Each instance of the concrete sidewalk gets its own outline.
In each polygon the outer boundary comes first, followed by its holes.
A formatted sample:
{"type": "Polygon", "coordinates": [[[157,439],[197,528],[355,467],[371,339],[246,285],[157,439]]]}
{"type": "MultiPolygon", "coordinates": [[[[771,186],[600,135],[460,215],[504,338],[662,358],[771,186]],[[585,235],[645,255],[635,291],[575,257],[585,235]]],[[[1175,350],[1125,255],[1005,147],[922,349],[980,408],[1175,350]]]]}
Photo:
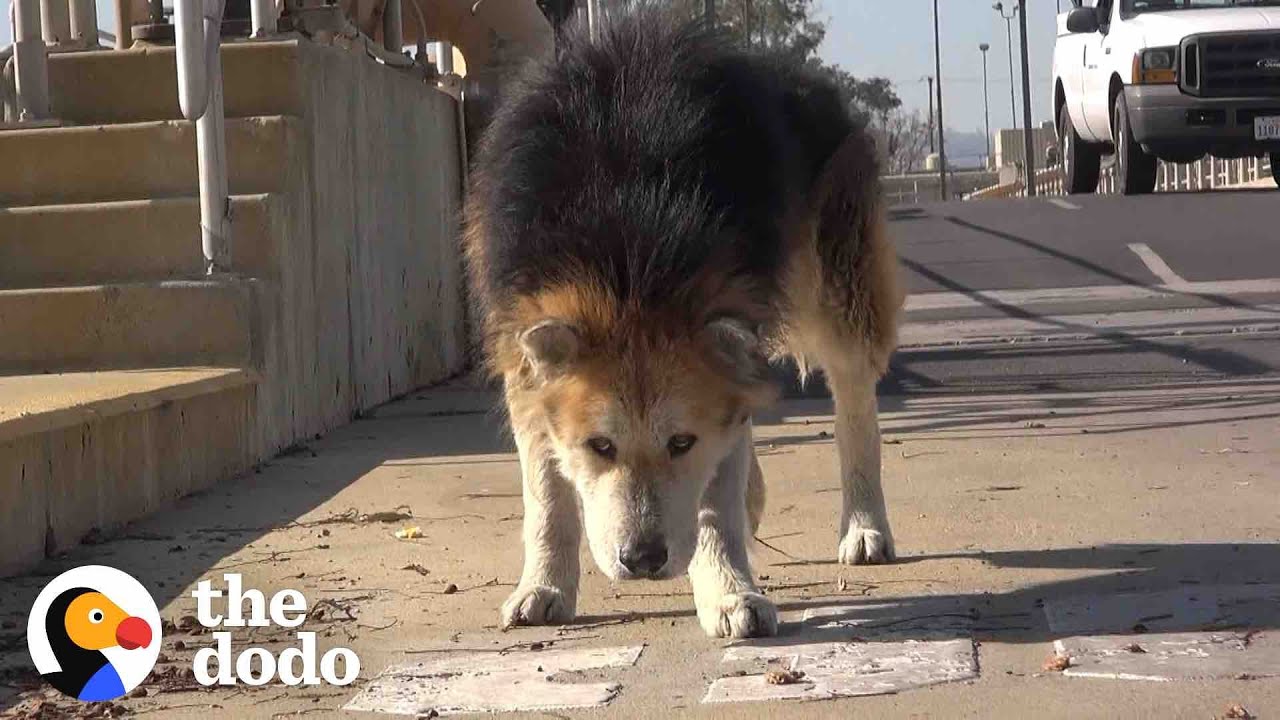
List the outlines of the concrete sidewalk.
{"type": "MultiPolygon", "coordinates": [[[[687,581],[610,585],[585,557],[579,621],[570,627],[498,631],[498,608],[520,573],[518,467],[489,392],[462,384],[414,395],[218,488],[43,566],[37,575],[0,581],[0,649],[5,650],[0,705],[19,715],[65,707],[28,674],[21,632],[34,596],[53,573],[84,563],[110,564],[132,573],[153,591],[166,619],[189,626],[194,582],[242,572],[247,587],[302,590],[313,609],[305,628],[320,631],[322,647],[351,646],[362,658],[361,678],[349,688],[197,688],[184,674],[196,649],[209,641],[198,630],[170,630],[147,694],[117,704],[156,717],[389,717],[341,709],[361,692],[357,707],[401,707],[473,702],[519,706],[609,700],[608,709],[556,710],[542,716],[611,717],[1222,717],[1237,703],[1262,719],[1279,715],[1280,661],[1280,382],[1028,395],[935,395],[883,398],[885,486],[902,561],[889,567],[851,568],[834,564],[838,495],[829,400],[790,400],[758,421],[758,447],[770,494],[755,570],[784,613],[783,635],[775,640],[733,644],[706,638],[697,627],[687,581]],[[794,685],[770,685],[763,674],[778,667],[805,671],[794,685]],[[1044,668],[1058,641],[1073,663],[1066,673],[1044,668]],[[378,673],[406,663],[409,692],[378,673]],[[397,539],[395,530],[420,526],[421,538],[397,539]],[[831,696],[886,691],[894,693],[811,701],[831,696]]],[[[274,649],[293,645],[292,630],[262,629],[251,641],[274,649]]]]}

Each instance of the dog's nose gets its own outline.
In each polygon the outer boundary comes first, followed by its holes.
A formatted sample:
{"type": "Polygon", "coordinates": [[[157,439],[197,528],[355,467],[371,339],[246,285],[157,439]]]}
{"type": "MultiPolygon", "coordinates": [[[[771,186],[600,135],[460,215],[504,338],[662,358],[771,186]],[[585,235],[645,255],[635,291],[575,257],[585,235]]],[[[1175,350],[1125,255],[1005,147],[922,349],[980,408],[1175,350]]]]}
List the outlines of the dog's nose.
{"type": "Polygon", "coordinates": [[[667,547],[663,538],[645,540],[625,546],[620,550],[619,559],[622,565],[633,575],[643,577],[652,577],[658,574],[665,565],[668,558],[667,547]]]}

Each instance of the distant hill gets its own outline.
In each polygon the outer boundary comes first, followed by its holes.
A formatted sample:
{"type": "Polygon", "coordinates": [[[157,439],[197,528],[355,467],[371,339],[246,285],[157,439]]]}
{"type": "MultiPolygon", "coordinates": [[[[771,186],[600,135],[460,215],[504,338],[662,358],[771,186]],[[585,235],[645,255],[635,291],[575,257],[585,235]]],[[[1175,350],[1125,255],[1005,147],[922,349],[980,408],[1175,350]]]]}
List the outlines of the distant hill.
{"type": "Polygon", "coordinates": [[[946,131],[946,146],[948,158],[948,165],[953,168],[981,167],[987,151],[987,144],[982,130],[963,131],[952,128],[946,131]]]}

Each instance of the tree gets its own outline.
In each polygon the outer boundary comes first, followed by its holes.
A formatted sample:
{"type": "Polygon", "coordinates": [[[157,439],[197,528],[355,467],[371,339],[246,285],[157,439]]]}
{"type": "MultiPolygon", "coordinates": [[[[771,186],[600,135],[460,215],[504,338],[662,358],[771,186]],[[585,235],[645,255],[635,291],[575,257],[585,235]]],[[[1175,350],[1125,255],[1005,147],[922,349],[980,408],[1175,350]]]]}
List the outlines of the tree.
{"type": "MultiPolygon", "coordinates": [[[[885,77],[858,78],[838,66],[824,63],[816,54],[826,34],[825,22],[813,17],[817,4],[816,0],[717,0],[717,27],[748,48],[770,51],[789,61],[825,75],[839,87],[848,102],[851,115],[868,127],[877,140],[886,172],[903,173],[922,165],[928,138],[928,127],[917,112],[906,113],[891,81],[885,77]]],[[[632,4],[660,2],[668,4],[691,19],[703,17],[706,0],[599,0],[607,8],[622,8],[632,4]]]]}

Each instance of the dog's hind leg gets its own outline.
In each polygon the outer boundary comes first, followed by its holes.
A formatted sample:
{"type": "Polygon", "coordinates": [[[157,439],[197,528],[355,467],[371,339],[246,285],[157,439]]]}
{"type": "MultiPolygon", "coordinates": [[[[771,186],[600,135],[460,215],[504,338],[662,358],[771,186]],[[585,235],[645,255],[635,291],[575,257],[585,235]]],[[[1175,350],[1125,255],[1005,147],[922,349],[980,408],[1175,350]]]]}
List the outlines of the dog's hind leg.
{"type": "Polygon", "coordinates": [[[835,433],[841,471],[842,501],[839,535],[838,561],[849,565],[891,562],[895,557],[895,547],[888,519],[881,481],[881,442],[877,419],[876,375],[869,368],[841,367],[846,364],[837,360],[823,365],[836,404],[835,433]]]}
{"type": "Polygon", "coordinates": [[[697,547],[689,569],[699,621],[706,633],[713,637],[736,638],[771,636],[777,633],[777,610],[773,603],[760,593],[754,582],[748,558],[748,543],[751,537],[747,487],[752,466],[755,462],[750,427],[748,423],[743,429],[737,447],[721,464],[705,493],[699,510],[697,547]]]}
{"type": "Polygon", "coordinates": [[[795,236],[785,283],[788,303],[787,336],[790,351],[800,359],[802,367],[811,361],[822,368],[835,401],[835,426],[843,493],[838,560],[847,564],[891,562],[896,555],[881,486],[880,440],[877,417],[876,382],[885,371],[896,344],[897,317],[903,300],[897,277],[897,258],[884,233],[873,145],[862,131],[854,131],[839,146],[816,183],[811,201],[812,216],[795,236]]]}
{"type": "Polygon", "coordinates": [[[579,555],[581,535],[581,522],[574,488],[557,470],[544,436],[517,426],[515,432],[523,479],[523,525],[524,567],[519,585],[502,606],[501,613],[502,626],[561,624],[572,621],[576,613],[576,603],[580,571],[579,555]]]}

